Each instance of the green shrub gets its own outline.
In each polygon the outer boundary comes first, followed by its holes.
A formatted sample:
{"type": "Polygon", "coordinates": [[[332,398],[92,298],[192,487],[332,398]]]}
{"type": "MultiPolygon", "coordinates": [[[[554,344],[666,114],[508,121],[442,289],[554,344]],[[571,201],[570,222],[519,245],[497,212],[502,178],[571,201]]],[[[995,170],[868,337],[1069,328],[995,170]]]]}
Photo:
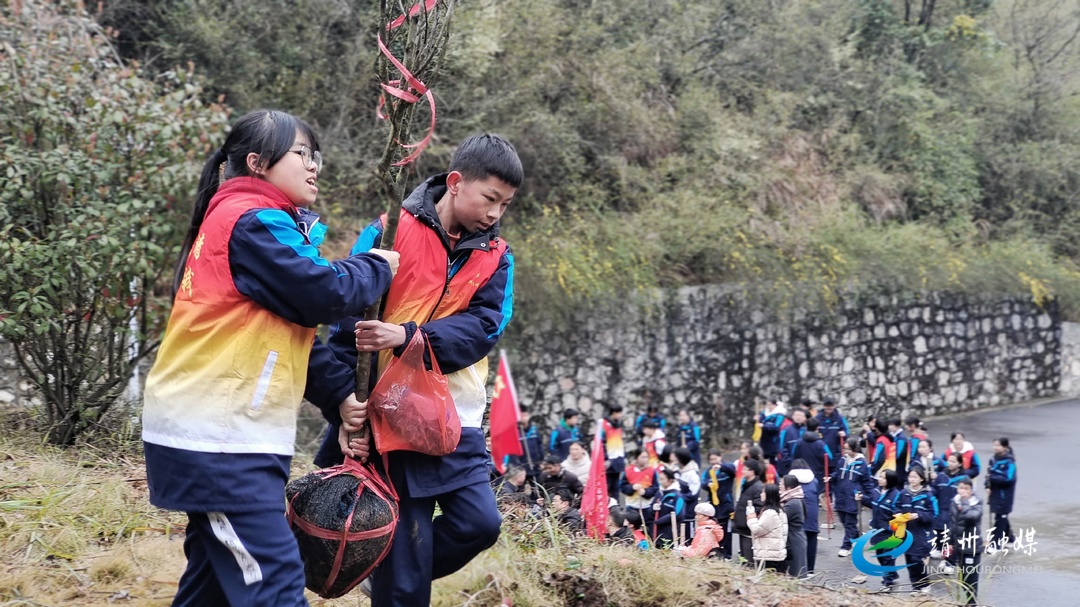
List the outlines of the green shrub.
{"type": "Polygon", "coordinates": [[[8,5],[0,10],[0,103],[5,118],[0,123],[0,307],[0,336],[14,344],[20,365],[39,390],[44,404],[41,417],[50,442],[70,445],[77,434],[99,421],[122,392],[136,365],[155,349],[164,317],[162,274],[171,274],[199,170],[228,117],[222,106],[203,104],[200,89],[189,71],[171,71],[151,80],[118,59],[101,27],[78,9],[62,10],[49,3],[27,2],[19,15],[8,5]]]}

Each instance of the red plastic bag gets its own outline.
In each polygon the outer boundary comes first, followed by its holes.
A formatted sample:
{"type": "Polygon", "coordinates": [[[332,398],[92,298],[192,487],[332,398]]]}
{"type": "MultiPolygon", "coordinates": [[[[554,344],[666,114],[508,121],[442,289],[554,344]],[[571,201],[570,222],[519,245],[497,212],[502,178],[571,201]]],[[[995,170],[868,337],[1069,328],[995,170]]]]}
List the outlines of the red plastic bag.
{"type": "Polygon", "coordinates": [[[431,351],[421,331],[417,330],[401,357],[391,360],[369,397],[369,415],[377,449],[381,453],[402,450],[418,452],[436,456],[447,455],[456,449],[461,436],[461,424],[445,378],[441,373],[433,354],[429,357],[434,368],[428,371],[424,362],[424,350],[431,351]]]}

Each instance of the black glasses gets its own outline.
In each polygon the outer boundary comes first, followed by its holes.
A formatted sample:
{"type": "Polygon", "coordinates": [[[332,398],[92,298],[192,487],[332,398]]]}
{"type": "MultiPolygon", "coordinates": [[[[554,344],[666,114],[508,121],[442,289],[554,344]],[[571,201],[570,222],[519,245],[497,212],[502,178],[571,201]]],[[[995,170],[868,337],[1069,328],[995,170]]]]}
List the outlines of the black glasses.
{"type": "Polygon", "coordinates": [[[322,154],[318,151],[314,151],[302,144],[299,150],[290,150],[290,152],[300,155],[305,168],[310,170],[314,167],[316,172],[321,171],[323,164],[322,154]]]}

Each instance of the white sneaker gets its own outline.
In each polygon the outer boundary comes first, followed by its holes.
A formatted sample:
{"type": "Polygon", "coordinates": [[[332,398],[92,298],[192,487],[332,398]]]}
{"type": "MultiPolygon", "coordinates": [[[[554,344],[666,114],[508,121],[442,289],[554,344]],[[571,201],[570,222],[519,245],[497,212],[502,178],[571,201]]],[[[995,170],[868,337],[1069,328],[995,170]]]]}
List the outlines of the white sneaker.
{"type": "Polygon", "coordinates": [[[837,526],[833,523],[824,523],[819,525],[821,526],[819,527],[826,529],[833,529],[837,526]]]}
{"type": "Polygon", "coordinates": [[[945,565],[941,568],[941,572],[947,575],[954,575],[956,572],[956,567],[949,565],[945,565]]]}
{"type": "Polygon", "coordinates": [[[838,557],[846,557],[851,555],[851,550],[847,549],[840,549],[837,554],[838,557]]]}
{"type": "Polygon", "coordinates": [[[933,549],[930,554],[930,558],[935,559],[940,559],[942,558],[942,554],[941,550],[937,549],[933,549]]]}

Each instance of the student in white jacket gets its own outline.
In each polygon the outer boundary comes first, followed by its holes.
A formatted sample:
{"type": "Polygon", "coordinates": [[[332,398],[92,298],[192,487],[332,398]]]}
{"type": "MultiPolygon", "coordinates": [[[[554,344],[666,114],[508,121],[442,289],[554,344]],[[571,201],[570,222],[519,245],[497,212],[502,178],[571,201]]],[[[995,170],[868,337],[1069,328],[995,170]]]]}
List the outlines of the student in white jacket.
{"type": "Polygon", "coordinates": [[[753,552],[756,563],[759,568],[763,566],[781,572],[787,555],[786,547],[788,526],[787,519],[780,501],[780,494],[778,486],[772,482],[764,486],[761,496],[763,504],[761,514],[755,512],[751,502],[746,507],[747,523],[750,528],[753,545],[753,552]]]}

